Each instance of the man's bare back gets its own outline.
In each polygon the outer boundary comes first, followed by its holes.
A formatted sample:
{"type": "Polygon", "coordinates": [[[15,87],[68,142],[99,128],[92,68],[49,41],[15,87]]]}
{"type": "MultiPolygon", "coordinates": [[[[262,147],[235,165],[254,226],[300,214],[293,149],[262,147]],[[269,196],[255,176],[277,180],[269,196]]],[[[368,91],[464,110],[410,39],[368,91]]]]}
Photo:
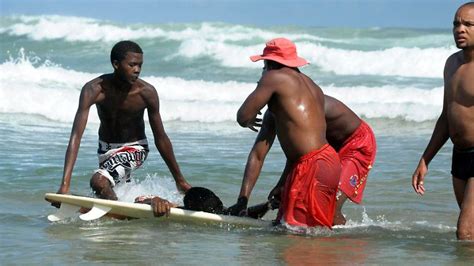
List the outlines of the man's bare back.
{"type": "MultiPolygon", "coordinates": [[[[263,54],[250,57],[252,61],[264,60],[264,71],[256,89],[250,94],[240,108],[237,114],[237,120],[240,125],[255,130],[261,120],[256,117],[264,106],[268,104],[268,111],[264,118],[264,124],[272,115],[274,129],[262,128],[263,131],[269,130],[264,146],[269,149],[276,133],[287,159],[288,175],[281,178],[279,184],[284,184],[279,211],[277,219],[293,226],[325,226],[330,228],[333,223],[336,200],[336,194],[341,168],[340,161],[336,152],[326,141],[326,126],[324,108],[324,95],[321,89],[308,77],[299,71],[298,67],[308,64],[306,60],[297,56],[296,45],[286,38],[277,38],[267,42],[263,54]]],[[[249,196],[241,195],[249,192],[257,177],[245,176],[240,195],[236,204],[229,208],[230,213],[236,215],[246,208],[249,196]]]]}
{"type": "Polygon", "coordinates": [[[327,140],[332,147],[337,151],[338,151],[344,142],[353,134],[356,129],[360,126],[361,122],[360,118],[348,107],[338,100],[330,96],[325,95],[325,100],[324,107],[325,111],[326,127],[326,136],[327,140]]]}
{"type": "MultiPolygon", "coordinates": [[[[271,62],[266,62],[268,70],[264,73],[254,93],[249,96],[249,99],[257,96],[259,92],[268,97],[268,108],[274,114],[277,136],[283,150],[288,160],[293,161],[313,150],[315,150],[327,143],[325,136],[326,127],[324,117],[324,96],[321,89],[305,75],[296,69],[285,67],[279,69],[275,69],[271,62]]],[[[238,121],[242,126],[252,118],[241,111],[248,107],[246,106],[247,100],[239,110],[238,121]]],[[[265,103],[252,106],[250,108],[262,108],[265,103]]]]}

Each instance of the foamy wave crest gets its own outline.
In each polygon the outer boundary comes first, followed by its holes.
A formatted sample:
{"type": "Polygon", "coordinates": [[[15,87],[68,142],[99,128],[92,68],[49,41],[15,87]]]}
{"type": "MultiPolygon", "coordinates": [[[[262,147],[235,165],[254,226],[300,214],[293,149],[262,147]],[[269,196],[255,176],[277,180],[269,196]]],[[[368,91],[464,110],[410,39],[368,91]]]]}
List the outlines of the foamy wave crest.
{"type": "MultiPolygon", "coordinates": [[[[283,34],[251,27],[247,27],[239,25],[231,25],[220,23],[179,24],[171,26],[167,25],[156,26],[151,25],[135,24],[128,26],[119,25],[106,21],[95,19],[82,17],[51,15],[45,15],[43,16],[14,16],[10,17],[14,22],[9,25],[0,27],[0,33],[5,33],[17,36],[23,36],[25,35],[34,40],[41,40],[62,39],[66,41],[86,41],[90,42],[101,41],[116,41],[126,39],[146,39],[161,38],[167,40],[175,40],[180,41],[190,39],[203,39],[224,42],[246,41],[256,39],[265,41],[283,34]]],[[[323,38],[309,34],[295,34],[289,33],[284,35],[288,38],[295,40],[328,41],[335,42],[346,42],[343,40],[336,40],[323,38]]]]}
{"type": "Polygon", "coordinates": [[[254,63],[249,60],[249,56],[257,54],[261,54],[263,45],[243,46],[232,44],[228,44],[221,42],[210,41],[202,39],[190,39],[182,42],[177,53],[173,56],[182,56],[187,58],[208,57],[212,58],[220,63],[223,67],[234,67],[257,68],[262,68],[262,63],[254,63]]]}
{"type": "Polygon", "coordinates": [[[19,53],[19,57],[15,59],[11,58],[0,65],[0,99],[0,112],[5,113],[20,113],[41,115],[50,119],[61,121],[71,121],[74,116],[78,101],[80,90],[86,81],[92,79],[95,75],[88,73],[84,73],[65,69],[48,61],[44,62],[40,64],[38,58],[31,58],[26,56],[22,48],[19,53]]]}
{"type": "Polygon", "coordinates": [[[324,46],[306,42],[298,45],[300,54],[308,59],[311,63],[316,65],[324,71],[328,71],[333,72],[339,75],[371,75],[394,76],[437,78],[442,78],[444,65],[447,58],[452,54],[457,51],[455,47],[427,48],[409,48],[395,47],[387,49],[374,51],[368,51],[348,50],[329,48],[324,46]]]}
{"type": "Polygon", "coordinates": [[[16,36],[27,36],[35,40],[41,40],[62,39],[68,41],[115,41],[127,38],[142,39],[162,38],[168,40],[175,40],[180,41],[192,39],[201,39],[222,42],[256,41],[260,43],[278,37],[285,37],[294,41],[325,42],[333,44],[351,44],[368,46],[396,47],[433,46],[437,47],[445,45],[452,39],[449,34],[430,33],[418,34],[408,31],[409,36],[401,37],[397,35],[396,37],[384,36],[380,38],[374,37],[379,35],[373,33],[382,29],[337,29],[333,37],[323,37],[306,32],[319,32],[324,36],[332,33],[326,29],[302,28],[274,28],[267,30],[256,27],[208,22],[188,24],[162,24],[158,25],[142,24],[129,24],[125,25],[109,21],[84,17],[52,15],[30,16],[6,16],[0,29],[0,33],[5,33],[16,36]],[[369,32],[368,37],[363,34],[369,32]]]}
{"type": "MultiPolygon", "coordinates": [[[[25,56],[22,49],[19,58],[9,60],[0,65],[0,113],[19,113],[41,115],[53,120],[68,122],[72,122],[77,106],[81,87],[88,81],[100,75],[99,73],[86,73],[65,69],[49,62],[39,63],[25,56]]],[[[154,85],[160,96],[161,113],[164,121],[175,120],[198,122],[213,122],[234,121],[236,112],[249,93],[255,88],[255,84],[231,81],[223,82],[213,82],[197,80],[185,80],[180,78],[147,76],[142,78],[154,85]]],[[[424,89],[413,87],[402,88],[394,86],[372,87],[363,86],[347,87],[340,87],[322,84],[323,91],[328,94],[340,99],[360,115],[369,118],[400,118],[411,121],[422,121],[436,119],[441,111],[443,88],[424,89]]],[[[90,121],[98,122],[96,111],[91,109],[90,121]]]]}
{"type": "Polygon", "coordinates": [[[408,87],[402,88],[394,86],[368,87],[364,86],[346,87],[337,87],[330,85],[323,88],[324,92],[340,100],[350,107],[356,113],[367,118],[400,118],[404,120],[420,122],[437,119],[442,109],[443,87],[439,87],[431,89],[422,89],[414,87],[408,87]]]}
{"type": "Polygon", "coordinates": [[[160,106],[162,115],[165,120],[198,121],[199,122],[213,122],[234,121],[238,109],[247,96],[255,87],[255,83],[241,83],[233,81],[223,82],[212,82],[196,80],[191,81],[178,78],[168,77],[169,78],[147,77],[145,79],[155,86],[160,96],[160,106]]]}
{"type": "Polygon", "coordinates": [[[164,31],[156,27],[155,29],[149,28],[136,29],[131,27],[121,27],[113,25],[104,24],[99,20],[89,18],[77,17],[68,17],[53,15],[49,16],[24,16],[14,17],[20,21],[11,25],[0,28],[0,32],[7,33],[11,35],[20,36],[25,35],[34,40],[46,40],[63,39],[66,41],[116,41],[124,39],[139,38],[150,36],[164,36],[164,31]]]}
{"type": "Polygon", "coordinates": [[[224,67],[260,68],[262,64],[249,62],[248,56],[262,53],[265,41],[277,37],[285,37],[294,41],[297,45],[299,54],[309,60],[312,65],[323,71],[335,73],[337,75],[372,75],[435,78],[441,78],[445,61],[450,54],[454,53],[456,49],[448,40],[447,35],[425,33],[420,36],[406,38],[394,37],[381,38],[350,36],[344,39],[338,38],[325,38],[306,33],[304,28],[300,31],[286,29],[273,31],[252,27],[218,23],[152,25],[134,24],[125,26],[102,20],[80,17],[50,15],[48,16],[21,16],[11,17],[0,28],[0,33],[18,36],[26,36],[35,40],[57,40],[93,42],[111,42],[126,39],[155,39],[159,41],[170,40],[179,42],[178,49],[166,57],[170,60],[177,56],[194,59],[202,57],[211,58],[224,67]],[[357,50],[358,45],[362,45],[366,50],[357,50]],[[336,47],[332,44],[343,44],[336,47]],[[433,42],[431,47],[428,42],[433,42]]]}
{"type": "MultiPolygon", "coordinates": [[[[86,82],[100,75],[100,73],[85,73],[66,69],[48,62],[39,64],[36,59],[27,57],[22,48],[19,58],[9,60],[0,65],[0,113],[19,113],[40,115],[56,121],[69,122],[73,120],[78,103],[80,90],[86,82]]],[[[160,97],[161,112],[163,120],[175,120],[205,122],[218,122],[234,120],[238,108],[245,98],[256,85],[249,83],[240,83],[232,81],[219,83],[195,80],[189,81],[172,77],[165,78],[149,76],[143,78],[156,87],[160,97]]],[[[91,109],[89,121],[98,122],[96,111],[91,109]]]]}
{"type": "MultiPolygon", "coordinates": [[[[371,75],[392,76],[438,78],[442,78],[444,64],[449,55],[457,51],[455,47],[441,48],[408,48],[396,47],[382,50],[370,51],[347,50],[327,47],[320,44],[305,41],[296,43],[299,55],[307,59],[311,64],[316,66],[323,71],[332,72],[338,75],[371,75]]],[[[204,57],[210,57],[219,62],[222,66],[229,67],[262,68],[262,64],[254,63],[249,60],[249,55],[261,54],[264,46],[263,44],[247,46],[212,41],[201,39],[191,39],[182,42],[176,55],[189,58],[204,57]]]]}

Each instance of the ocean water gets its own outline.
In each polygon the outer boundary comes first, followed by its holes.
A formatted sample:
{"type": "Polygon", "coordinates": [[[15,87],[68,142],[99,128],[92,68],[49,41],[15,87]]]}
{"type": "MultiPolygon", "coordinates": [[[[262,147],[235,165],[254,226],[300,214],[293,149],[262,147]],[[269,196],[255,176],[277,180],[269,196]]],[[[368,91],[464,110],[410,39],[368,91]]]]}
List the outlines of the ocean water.
{"type": "MultiPolygon", "coordinates": [[[[446,58],[456,50],[449,30],[431,29],[382,29],[316,28],[292,26],[264,27],[219,23],[169,24],[129,24],[81,17],[45,16],[0,16],[0,135],[1,139],[0,180],[0,261],[4,264],[142,264],[146,265],[189,264],[253,264],[276,265],[327,264],[416,264],[455,265],[470,264],[474,259],[474,244],[456,240],[455,233],[459,209],[455,201],[450,178],[451,143],[447,143],[432,162],[426,182],[427,192],[423,197],[416,196],[411,187],[411,176],[428,141],[442,106],[443,87],[442,74],[446,58]],[[88,80],[112,70],[109,60],[110,49],[118,40],[131,39],[139,43],[144,51],[144,64],[141,78],[155,86],[159,94],[163,121],[182,172],[192,185],[210,187],[228,207],[236,201],[247,156],[257,134],[239,127],[235,120],[236,111],[245,98],[254,88],[260,76],[262,64],[249,62],[248,56],[261,53],[265,41],[282,35],[297,43],[300,55],[312,63],[300,69],[315,80],[326,93],[343,101],[373,127],[378,143],[376,162],[369,176],[363,204],[359,205],[347,202],[343,210],[349,223],[332,231],[316,229],[301,233],[280,229],[237,228],[225,226],[169,223],[164,219],[121,221],[109,219],[87,222],[76,219],[55,223],[48,222],[46,216],[56,210],[43,199],[44,193],[57,191],[61,179],[65,153],[81,87],[88,80]]],[[[144,167],[135,172],[133,182],[117,187],[120,200],[131,201],[138,195],[156,194],[178,203],[182,200],[162,159],[154,146],[144,167]]],[[[72,193],[90,195],[89,178],[97,163],[96,154],[98,119],[94,109],[90,115],[74,171],[71,187],[72,193]]],[[[279,177],[285,163],[279,144],[275,143],[266,161],[261,175],[250,199],[251,204],[262,202],[279,177]]],[[[263,219],[272,220],[277,213],[271,211],[263,219]]],[[[152,140],[151,130],[147,127],[147,136],[152,140]]]]}

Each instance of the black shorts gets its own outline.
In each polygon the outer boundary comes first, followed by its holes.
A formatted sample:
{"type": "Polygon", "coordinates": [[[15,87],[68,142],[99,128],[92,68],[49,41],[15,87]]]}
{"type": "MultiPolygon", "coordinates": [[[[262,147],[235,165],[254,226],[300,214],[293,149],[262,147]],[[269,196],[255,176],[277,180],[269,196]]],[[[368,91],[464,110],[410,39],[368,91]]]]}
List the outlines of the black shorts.
{"type": "Polygon", "coordinates": [[[452,163],[452,168],[451,173],[453,177],[459,178],[465,180],[469,179],[470,177],[474,177],[474,148],[462,149],[453,148],[452,163]]]}

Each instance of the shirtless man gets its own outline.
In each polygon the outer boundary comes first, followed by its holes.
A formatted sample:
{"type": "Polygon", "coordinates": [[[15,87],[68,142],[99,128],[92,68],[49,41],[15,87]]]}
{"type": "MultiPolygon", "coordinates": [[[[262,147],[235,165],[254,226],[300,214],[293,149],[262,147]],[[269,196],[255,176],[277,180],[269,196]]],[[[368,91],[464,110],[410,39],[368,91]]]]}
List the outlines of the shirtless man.
{"type": "MultiPolygon", "coordinates": [[[[117,183],[129,180],[131,171],[141,166],[145,160],[149,151],[147,139],[145,134],[144,111],[147,110],[149,121],[154,137],[155,144],[176,182],[177,188],[181,191],[186,191],[191,187],[184,178],[175,159],[171,143],[164,129],[159,109],[159,100],[157,92],[153,86],[138,77],[140,73],[143,61],[143,51],[136,43],[129,41],[121,41],[114,45],[111,51],[111,62],[114,69],[113,73],[105,74],[86,83],[82,89],[65,158],[63,177],[58,193],[65,194],[69,192],[71,176],[78,152],[82,136],[86,126],[90,108],[95,103],[100,120],[98,153],[99,159],[99,169],[94,172],[89,184],[99,198],[118,200],[113,188],[117,183]]],[[[60,204],[54,203],[57,207],[60,204]]]]}
{"type": "Polygon", "coordinates": [[[470,2],[460,6],[455,15],[453,23],[453,33],[456,46],[462,50],[451,55],[446,62],[444,72],[444,95],[442,112],[436,123],[432,136],[421,158],[412,178],[412,185],[417,194],[423,195],[425,191],[424,184],[424,178],[427,173],[429,163],[449,138],[453,144],[452,166],[451,171],[455,196],[460,208],[460,213],[457,225],[457,238],[461,240],[474,240],[474,111],[474,2],[470,2]]]}
{"type": "MultiPolygon", "coordinates": [[[[260,120],[256,118],[262,108],[268,104],[268,110],[273,114],[276,135],[291,167],[282,193],[282,198],[277,219],[292,226],[321,226],[332,227],[336,200],[336,194],[341,168],[337,153],[328,143],[325,136],[326,126],[324,115],[324,96],[322,90],[308,77],[299,71],[298,67],[308,64],[306,60],[297,56],[296,47],[291,41],[283,38],[278,38],[267,42],[262,55],[252,56],[251,61],[264,60],[264,70],[261,78],[256,88],[248,97],[240,108],[237,114],[237,121],[243,127],[248,127],[253,130],[260,125],[260,120]]],[[[248,201],[248,197],[242,196],[230,210],[231,214],[237,214],[243,210],[248,201]]]]}
{"type": "MultiPolygon", "coordinates": [[[[354,113],[351,109],[335,98],[325,95],[324,105],[326,124],[326,137],[329,143],[338,153],[341,160],[341,165],[342,169],[339,184],[339,188],[333,225],[338,225],[345,224],[346,220],[342,212],[342,206],[348,198],[357,204],[361,203],[367,179],[368,173],[372,167],[375,158],[376,150],[375,136],[369,126],[354,113]]],[[[261,128],[249,155],[245,170],[241,189],[239,197],[249,198],[252,190],[259,176],[264,160],[272,145],[275,137],[275,124],[273,116],[270,111],[266,111],[261,128]]],[[[285,169],[282,174],[279,182],[269,194],[268,199],[272,202],[276,199],[275,207],[280,200],[280,194],[285,178],[288,174],[290,166],[287,161],[285,169]]]]}

